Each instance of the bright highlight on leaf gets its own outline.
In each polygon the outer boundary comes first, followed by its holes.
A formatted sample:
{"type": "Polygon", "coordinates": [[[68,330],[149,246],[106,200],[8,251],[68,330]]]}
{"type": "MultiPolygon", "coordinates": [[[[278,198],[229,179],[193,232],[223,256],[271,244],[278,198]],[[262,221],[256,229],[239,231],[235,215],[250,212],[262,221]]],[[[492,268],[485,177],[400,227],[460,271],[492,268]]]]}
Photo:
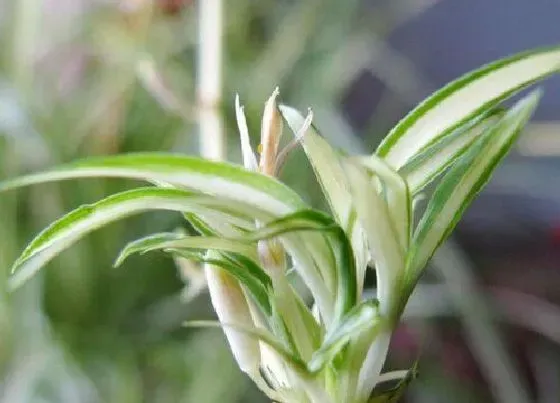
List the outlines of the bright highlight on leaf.
{"type": "Polygon", "coordinates": [[[278,90],[266,102],[261,125],[259,156],[254,153],[246,119],[238,96],[235,103],[244,166],[213,162],[187,156],[148,153],[92,158],[0,183],[0,191],[46,182],[89,177],[111,177],[145,181],[154,185],[112,195],[100,201],[79,207],[56,221],[34,238],[15,262],[9,284],[15,290],[59,254],[94,230],[137,213],[155,210],[176,211],[198,234],[161,233],[149,235],[126,245],[114,263],[119,266],[132,254],[158,251],[203,264],[211,300],[238,366],[274,401],[290,403],[357,403],[397,401],[417,370],[382,373],[391,335],[412,291],[432,255],[449,236],[468,206],[483,188],[535,110],[541,92],[532,92],[507,110],[500,104],[507,98],[560,69],[560,47],[522,53],[488,65],[454,81],[421,103],[391,131],[373,155],[347,156],[330,146],[311,123],[313,113],[305,116],[289,106],[277,106],[278,90]],[[292,190],[275,178],[291,150],[301,143],[329,204],[332,216],[312,209],[292,190]],[[364,300],[362,293],[367,265],[375,269],[377,280],[376,300],[364,300]],[[279,147],[284,118],[295,139],[281,151],[279,147]],[[428,196],[426,211],[415,211],[416,201],[432,183],[435,191],[428,196]],[[392,390],[378,386],[393,380],[401,380],[392,390]]]}

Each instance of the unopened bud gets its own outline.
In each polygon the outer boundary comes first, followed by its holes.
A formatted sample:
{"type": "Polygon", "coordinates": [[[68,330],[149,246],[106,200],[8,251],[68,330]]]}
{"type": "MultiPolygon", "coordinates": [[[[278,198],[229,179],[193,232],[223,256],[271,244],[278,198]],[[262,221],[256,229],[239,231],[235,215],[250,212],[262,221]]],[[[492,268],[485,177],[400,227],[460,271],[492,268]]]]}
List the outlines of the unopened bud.
{"type": "Polygon", "coordinates": [[[259,168],[262,173],[269,175],[274,175],[276,171],[276,164],[279,144],[282,133],[283,124],[276,100],[279,94],[278,88],[276,88],[271,96],[266,103],[263,114],[261,129],[261,154],[259,164],[259,168]]]}

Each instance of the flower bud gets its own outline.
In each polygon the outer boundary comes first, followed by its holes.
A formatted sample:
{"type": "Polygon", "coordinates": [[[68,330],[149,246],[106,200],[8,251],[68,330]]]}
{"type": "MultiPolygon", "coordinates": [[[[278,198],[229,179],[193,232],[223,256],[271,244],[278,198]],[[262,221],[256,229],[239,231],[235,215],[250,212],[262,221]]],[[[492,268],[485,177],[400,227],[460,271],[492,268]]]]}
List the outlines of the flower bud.
{"type": "Polygon", "coordinates": [[[279,144],[282,133],[283,124],[276,100],[279,94],[278,88],[276,88],[271,96],[266,103],[263,114],[261,129],[261,144],[260,148],[261,154],[259,164],[259,171],[265,174],[274,176],[276,172],[276,164],[279,144]]]}

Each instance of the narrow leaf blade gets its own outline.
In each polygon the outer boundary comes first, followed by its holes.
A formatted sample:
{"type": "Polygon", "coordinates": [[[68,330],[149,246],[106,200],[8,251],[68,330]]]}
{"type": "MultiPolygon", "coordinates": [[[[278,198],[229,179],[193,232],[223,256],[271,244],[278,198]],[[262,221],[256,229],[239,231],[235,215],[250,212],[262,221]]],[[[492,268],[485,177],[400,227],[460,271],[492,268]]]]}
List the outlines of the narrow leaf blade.
{"type": "Polygon", "coordinates": [[[114,265],[119,267],[130,255],[138,253],[144,253],[157,250],[169,249],[212,250],[240,254],[246,256],[255,261],[258,259],[255,245],[242,242],[217,237],[197,236],[187,236],[174,233],[156,233],[129,243],[122,249],[114,265]]]}
{"type": "Polygon", "coordinates": [[[413,245],[409,253],[407,265],[407,272],[411,277],[410,281],[414,282],[416,278],[436,249],[447,237],[458,221],[467,207],[487,182],[499,162],[506,154],[512,146],[514,141],[530,117],[536,107],[541,93],[537,91],[532,93],[517,103],[498,123],[474,143],[464,155],[449,171],[443,178],[435,191],[417,228],[414,238],[413,245]]]}
{"type": "MultiPolygon", "coordinates": [[[[166,249],[166,251],[176,256],[187,258],[194,261],[205,264],[212,269],[223,269],[236,280],[247,288],[263,313],[269,318],[273,313],[271,299],[271,294],[272,283],[270,278],[259,265],[250,259],[243,259],[235,260],[229,259],[225,256],[221,256],[213,251],[210,254],[193,252],[185,248],[180,249],[166,249]]],[[[241,256],[232,253],[233,257],[241,256]]]]}
{"type": "Polygon", "coordinates": [[[137,153],[113,156],[89,158],[44,172],[32,174],[0,183],[0,191],[40,183],[88,177],[116,177],[149,181],[157,184],[162,183],[242,202],[273,214],[282,215],[299,208],[305,208],[305,204],[296,193],[272,177],[249,171],[239,166],[226,163],[210,161],[194,157],[171,154],[155,153],[137,153]]]}
{"type": "Polygon", "coordinates": [[[368,243],[375,266],[377,278],[378,293],[382,314],[388,314],[391,292],[397,278],[404,270],[404,252],[399,242],[399,238],[392,223],[391,217],[386,202],[371,179],[371,174],[361,165],[349,159],[344,166],[354,199],[354,203],[358,219],[362,223],[367,237],[368,243]]]}
{"type": "Polygon", "coordinates": [[[425,147],[474,117],[492,108],[505,99],[534,83],[560,71],[560,46],[517,54],[492,63],[465,75],[452,82],[425,100],[404,118],[389,134],[377,149],[377,154],[387,160],[389,164],[398,169],[405,165],[410,159],[425,147]]]}
{"type": "Polygon", "coordinates": [[[499,109],[480,119],[475,119],[429,146],[413,157],[399,172],[405,177],[412,195],[416,195],[420,192],[430,183],[463,154],[474,141],[499,121],[505,112],[499,109]]]}
{"type": "Polygon", "coordinates": [[[411,226],[411,199],[408,185],[402,176],[385,163],[384,160],[375,155],[367,157],[360,157],[353,159],[357,162],[373,175],[372,183],[379,179],[382,185],[386,200],[387,210],[391,219],[393,227],[402,249],[406,250],[409,246],[411,226]]]}
{"type": "Polygon", "coordinates": [[[332,266],[327,270],[332,271],[337,281],[335,316],[337,320],[353,307],[358,298],[355,263],[352,248],[344,232],[332,218],[318,211],[312,210],[301,210],[268,223],[263,227],[241,238],[247,240],[256,240],[272,238],[283,234],[301,231],[322,232],[329,236],[329,241],[334,251],[335,259],[332,266]]]}
{"type": "MultiPolygon", "coordinates": [[[[352,199],[348,186],[345,173],[341,165],[341,155],[324,139],[312,125],[302,138],[301,142],[305,152],[312,166],[333,214],[339,224],[346,232],[350,240],[355,257],[355,265],[358,271],[359,288],[361,285],[368,259],[368,252],[364,237],[364,232],[360,223],[356,221],[356,216],[352,204],[352,199]]],[[[295,109],[281,104],[280,110],[294,134],[298,134],[306,119],[295,109]]]]}
{"type": "Polygon", "coordinates": [[[40,233],[32,240],[12,267],[14,274],[10,280],[10,288],[16,288],[22,284],[38,270],[64,250],[87,234],[114,221],[142,212],[151,210],[192,211],[196,212],[198,208],[206,203],[213,203],[211,197],[177,189],[161,188],[141,188],[116,194],[95,203],[79,207],[56,221],[40,233]]]}

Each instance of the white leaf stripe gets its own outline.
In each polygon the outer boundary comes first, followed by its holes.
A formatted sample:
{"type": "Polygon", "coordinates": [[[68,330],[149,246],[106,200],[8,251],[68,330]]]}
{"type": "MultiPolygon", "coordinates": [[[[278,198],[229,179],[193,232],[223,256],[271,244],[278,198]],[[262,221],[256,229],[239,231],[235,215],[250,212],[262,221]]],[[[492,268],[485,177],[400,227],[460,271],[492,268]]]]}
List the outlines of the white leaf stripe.
{"type": "Polygon", "coordinates": [[[478,139],[450,170],[443,178],[435,191],[417,228],[407,263],[407,273],[412,284],[438,246],[445,240],[460,218],[467,206],[474,198],[488,180],[496,166],[511,147],[514,140],[533,112],[540,96],[540,92],[534,92],[515,105],[500,121],[494,128],[478,139]]]}
{"type": "Polygon", "coordinates": [[[89,177],[116,177],[160,182],[217,196],[225,197],[252,205],[275,215],[282,215],[306,206],[299,196],[289,188],[272,177],[248,171],[239,166],[231,164],[204,160],[199,158],[172,154],[150,153],[136,153],[105,157],[89,158],[45,172],[33,174],[0,183],[0,191],[38,183],[89,177]]]}
{"type": "Polygon", "coordinates": [[[499,119],[505,113],[501,109],[481,119],[475,119],[451,133],[435,143],[427,147],[409,161],[399,172],[399,173],[405,177],[412,195],[416,195],[430,183],[449,166],[481,135],[491,128],[499,119]]]}
{"type": "MultiPolygon", "coordinates": [[[[153,182],[164,183],[186,189],[190,189],[217,197],[215,203],[224,207],[224,200],[229,200],[228,205],[237,204],[245,208],[242,214],[251,216],[260,221],[267,221],[307,207],[296,193],[272,177],[248,171],[237,165],[207,161],[197,158],[170,154],[142,153],[87,159],[43,173],[34,174],[0,183],[0,191],[38,183],[84,177],[117,177],[146,180],[153,182]]],[[[316,270],[326,270],[334,273],[335,267],[326,268],[318,261],[316,265],[312,256],[322,256],[315,250],[325,250],[315,235],[307,239],[297,235],[286,235],[287,247],[294,255],[297,261],[311,263],[306,265],[302,264],[298,271],[322,307],[322,311],[327,315],[332,306],[332,297],[316,270]]],[[[32,270],[22,270],[11,282],[17,284],[26,279],[38,269],[40,265],[32,270]]],[[[49,261],[64,248],[56,251],[45,251],[49,261]]]]}
{"type": "MultiPolygon", "coordinates": [[[[344,226],[347,222],[350,211],[351,198],[346,183],[344,172],[339,162],[340,157],[336,152],[317,132],[313,124],[302,138],[302,145],[309,159],[333,213],[340,224],[344,226]]],[[[306,119],[296,110],[290,107],[281,104],[279,108],[291,129],[295,135],[299,132],[306,119]]]]}
{"type": "Polygon", "coordinates": [[[518,54],[487,65],[464,76],[446,86],[425,100],[402,120],[389,134],[377,149],[378,154],[386,159],[389,164],[398,169],[400,168],[421,149],[443,135],[458,127],[475,116],[491,108],[516,92],[560,70],[560,47],[554,47],[518,54]]]}

